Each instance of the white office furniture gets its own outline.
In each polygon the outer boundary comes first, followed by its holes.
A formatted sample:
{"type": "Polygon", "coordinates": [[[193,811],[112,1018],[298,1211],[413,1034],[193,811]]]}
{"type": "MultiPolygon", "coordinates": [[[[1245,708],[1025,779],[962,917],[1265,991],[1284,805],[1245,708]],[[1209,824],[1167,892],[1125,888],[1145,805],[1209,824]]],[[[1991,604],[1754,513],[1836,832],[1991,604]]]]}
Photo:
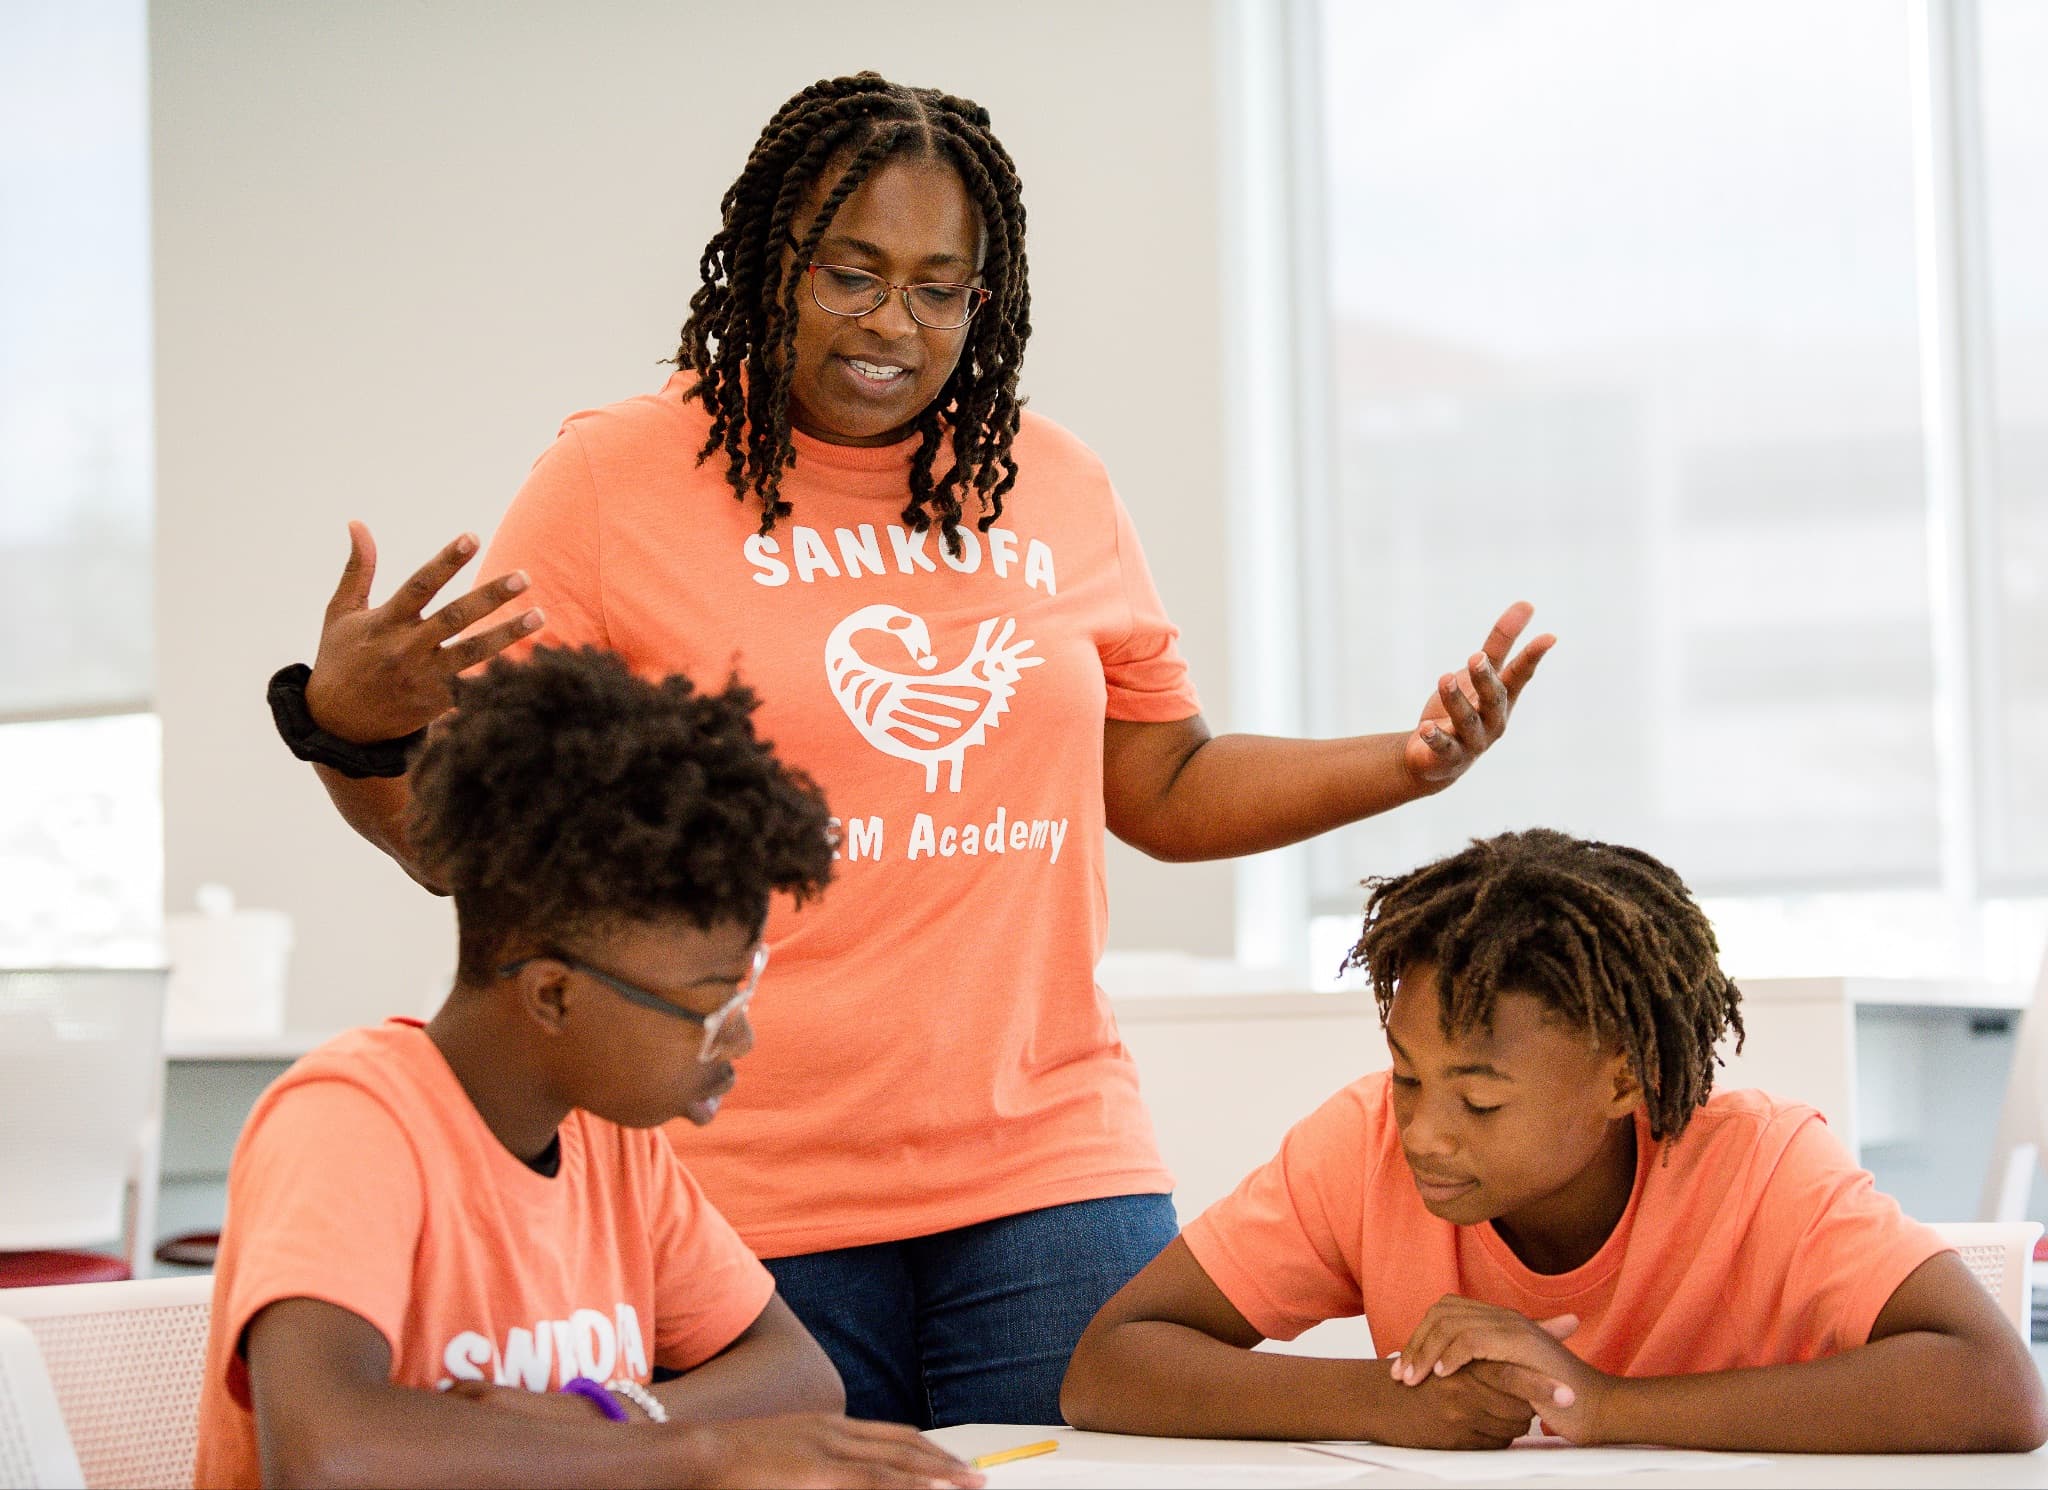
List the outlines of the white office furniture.
{"type": "Polygon", "coordinates": [[[81,1490],[85,1482],[33,1335],[22,1322],[0,1316],[0,1485],[28,1490],[81,1490]]]}
{"type": "Polygon", "coordinates": [[[277,1036],[240,1038],[167,1035],[163,1139],[157,1216],[160,1235],[218,1232],[223,1220],[230,1157],[247,1118],[262,1092],[298,1058],[332,1038],[333,1032],[289,1030],[277,1036]]]}
{"type": "Polygon", "coordinates": [[[1961,1259],[2000,1306],[2024,1341],[2029,1338],[2031,1325],[2031,1273],[2033,1248],[2043,1231],[2042,1223],[2027,1221],[2008,1222],[1963,1222],[1929,1223],[1944,1240],[1956,1247],[1961,1259]]]}
{"type": "Polygon", "coordinates": [[[1976,1015],[2008,1016],[2028,1001],[2025,987],[1963,979],[1904,979],[1861,977],[1739,979],[1747,1038],[1739,1056],[1723,1048],[1727,1067],[1717,1074],[1717,1088],[1753,1087],[1818,1108],[1847,1147],[1866,1164],[1865,1149],[1914,1137],[1924,1125],[1929,1072],[1923,1070],[1920,1032],[1901,1019],[1967,1020],[1976,1015]]]}
{"type": "Polygon", "coordinates": [[[123,1235],[130,1270],[145,1272],[153,1245],[163,1071],[162,1043],[165,973],[160,969],[0,969],[0,1251],[19,1252],[84,1247],[123,1235]]]}
{"type": "Polygon", "coordinates": [[[0,1314],[20,1321],[33,1333],[87,1486],[189,1490],[193,1482],[198,1406],[210,1312],[212,1278],[204,1276],[0,1291],[0,1314]]]}
{"type": "Polygon", "coordinates": [[[2048,958],[2045,954],[2039,976],[2021,1017],[1980,1212],[1988,1220],[2016,1220],[2025,1217],[2043,1151],[2048,1148],[2048,1012],[2048,958]]]}

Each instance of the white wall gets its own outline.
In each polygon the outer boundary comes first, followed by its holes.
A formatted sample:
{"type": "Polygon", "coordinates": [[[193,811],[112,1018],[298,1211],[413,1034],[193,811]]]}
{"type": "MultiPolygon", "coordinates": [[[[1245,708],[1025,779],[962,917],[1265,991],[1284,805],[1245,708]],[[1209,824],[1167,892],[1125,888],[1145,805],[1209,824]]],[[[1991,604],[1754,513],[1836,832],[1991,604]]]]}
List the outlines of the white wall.
{"type": "MultiPolygon", "coordinates": [[[[1227,700],[1213,42],[1208,4],[1051,0],[1028,8],[824,4],[306,3],[158,0],[151,8],[156,333],[159,700],[164,726],[167,899],[178,908],[209,878],[298,919],[290,1017],[295,1026],[333,1027],[416,1009],[453,958],[450,914],[340,824],[312,776],[275,741],[261,695],[269,671],[311,655],[353,516],[369,521],[385,559],[376,598],[465,526],[486,535],[564,414],[659,385],[722,194],[773,107],[814,78],[868,67],[977,98],[990,108],[1028,190],[1035,331],[1023,381],[1037,408],[1076,430],[1103,454],[1131,508],[1216,724],[1227,700]],[[850,22],[869,44],[841,45],[850,22]]],[[[1110,866],[1114,944],[1228,953],[1233,911],[1227,866],[1157,867],[1119,849],[1110,866]]]]}
{"type": "MultiPolygon", "coordinates": [[[[1163,1156],[1176,1179],[1174,1203],[1184,1226],[1275,1154],[1287,1130],[1359,1076],[1389,1064],[1387,1047],[1370,993],[1353,989],[1341,994],[1287,994],[1132,998],[1118,1004],[1119,1027],[1137,1063],[1163,1156]]],[[[1369,1321],[1353,1318],[1325,1322],[1278,1349],[1293,1354],[1369,1357],[1375,1354],[1369,1321]]]]}

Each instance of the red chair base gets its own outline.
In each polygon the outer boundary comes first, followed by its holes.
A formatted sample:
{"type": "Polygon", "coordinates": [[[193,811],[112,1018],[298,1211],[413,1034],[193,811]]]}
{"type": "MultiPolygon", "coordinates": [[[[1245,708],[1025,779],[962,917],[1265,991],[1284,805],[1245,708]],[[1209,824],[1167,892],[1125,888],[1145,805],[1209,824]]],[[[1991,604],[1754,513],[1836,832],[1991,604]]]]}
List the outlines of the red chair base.
{"type": "Polygon", "coordinates": [[[24,1252],[0,1252],[0,1288],[125,1281],[132,1277],[128,1265],[120,1258],[98,1253],[75,1251],[28,1251],[24,1252]]]}

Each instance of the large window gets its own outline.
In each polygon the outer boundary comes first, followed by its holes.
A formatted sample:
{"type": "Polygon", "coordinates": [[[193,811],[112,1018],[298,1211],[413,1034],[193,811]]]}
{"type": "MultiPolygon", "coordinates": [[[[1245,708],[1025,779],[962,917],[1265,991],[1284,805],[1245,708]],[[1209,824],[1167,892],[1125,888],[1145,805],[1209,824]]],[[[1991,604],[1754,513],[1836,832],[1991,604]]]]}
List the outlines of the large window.
{"type": "Polygon", "coordinates": [[[1990,740],[1985,821],[1986,876],[1994,885],[2048,881],[2048,108],[2043,108],[2040,80],[2048,67],[2048,7],[2035,0],[1985,0],[1977,46],[1981,72],[1991,385],[1987,477],[1994,530],[1995,601],[1988,624],[1990,740]]]}
{"type": "MultiPolygon", "coordinates": [[[[1401,868],[1507,826],[1544,824],[1648,847],[1716,898],[1829,897],[1831,922],[1853,925],[1843,895],[1873,906],[1939,905],[2048,874],[2048,668],[2036,639],[2048,618],[2048,210],[2048,137],[2032,80],[2048,57],[2048,6],[1993,1],[1950,82],[1961,110],[1984,108],[1982,192],[1946,191],[1973,164],[1970,131],[1942,140],[1936,192],[1915,163],[1928,123],[1915,78],[1932,64],[1909,7],[1858,0],[1728,0],[1712,6],[1613,0],[1475,0],[1453,7],[1371,0],[1296,7],[1311,39],[1294,64],[1312,124],[1309,174],[1294,189],[1317,239],[1301,304],[1316,355],[1301,379],[1322,410],[1299,547],[1304,724],[1319,735],[1381,730],[1413,717],[1435,677],[1473,652],[1501,605],[1525,597],[1561,639],[1500,750],[1451,793],[1318,841],[1306,860],[1311,911],[1355,930],[1360,874],[1401,868]],[[1996,458],[1960,506],[1940,501],[1945,438],[1930,431],[1927,216],[1990,203],[1996,458]],[[1942,561],[1951,542],[1999,556],[1998,603],[1944,592],[1942,561]]],[[[1983,223],[1941,223],[1968,246],[1983,223]]]]}
{"type": "Polygon", "coordinates": [[[84,961],[116,965],[153,965],[161,959],[162,829],[158,766],[161,755],[158,721],[153,714],[139,714],[0,726],[0,781],[10,785],[0,804],[0,965],[42,965],[84,961]]]}
{"type": "Polygon", "coordinates": [[[0,590],[0,961],[152,959],[161,911],[160,747],[151,702],[151,372],[145,14],[140,0],[73,0],[64,4],[0,4],[0,590]]]}

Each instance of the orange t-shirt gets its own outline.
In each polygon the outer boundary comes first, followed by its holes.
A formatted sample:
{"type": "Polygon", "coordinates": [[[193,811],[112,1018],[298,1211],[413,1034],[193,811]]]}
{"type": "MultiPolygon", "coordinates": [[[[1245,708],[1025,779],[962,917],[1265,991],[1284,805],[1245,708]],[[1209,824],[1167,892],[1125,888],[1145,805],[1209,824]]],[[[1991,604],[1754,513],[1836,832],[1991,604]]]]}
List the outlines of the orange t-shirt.
{"type": "Polygon", "coordinates": [[[311,1297],[348,1310],[373,1324],[390,1344],[393,1382],[426,1390],[459,1378],[550,1391],[572,1376],[649,1381],[653,1364],[684,1371],[722,1351],[758,1317],[774,1292],[771,1277],[702,1194],[659,1132],[629,1130],[577,1110],[561,1124],[559,1168],[547,1178],[519,1161],[493,1136],[425,1031],[412,1020],[344,1033],[299,1061],[266,1091],[252,1112],[232,1159],[201,1399],[196,1483],[201,1487],[259,1485],[260,1472],[242,1335],[257,1312],[279,1300],[311,1297]]]}
{"type": "Polygon", "coordinates": [[[757,505],[734,500],[721,457],[697,465],[709,419],[676,377],[663,391],[569,419],[500,524],[481,575],[523,568],[549,621],[537,644],[608,646],[647,675],[681,671],[714,688],[734,671],[761,696],[759,732],[820,783],[844,835],[835,885],[801,912],[779,904],[767,930],[775,958],[750,1012],[760,1040],[712,1127],[672,1126],[674,1143],[749,1244],[768,1257],[913,1237],[1047,1205],[1172,1188],[1139,1095],[1137,1074],[1092,974],[1105,940],[1103,720],[1176,721],[1200,710],[1129,521],[1097,458],[1067,432],[1028,412],[1013,449],[1020,473],[1001,520],[986,534],[965,525],[961,558],[902,522],[913,442],[875,449],[830,446],[801,435],[782,489],[795,511],[762,537],[757,505]]]}
{"type": "Polygon", "coordinates": [[[1381,1354],[1401,1349],[1431,1304],[1451,1293],[1540,1318],[1573,1312],[1582,1323],[1566,1343],[1582,1360],[1611,1375],[1661,1376],[1800,1362],[1863,1344],[1890,1295],[1917,1266],[1948,1247],[1932,1230],[1908,1218],[1849,1157],[1815,1110],[1744,1090],[1714,1095],[1675,1142],[1655,1144],[1639,1111],[1636,1184],[1621,1221],[1593,1259],[1563,1275],[1536,1274],[1519,1261],[1491,1225],[1459,1226],[1430,1215],[1419,1197],[1398,1138],[1386,1071],[1345,1088],[1289,1132],[1278,1155],[1188,1226],[1184,1237],[1197,1260],[1250,1324],[1270,1338],[1291,1339],[1322,1319],[1365,1315],[1381,1354]]]}

